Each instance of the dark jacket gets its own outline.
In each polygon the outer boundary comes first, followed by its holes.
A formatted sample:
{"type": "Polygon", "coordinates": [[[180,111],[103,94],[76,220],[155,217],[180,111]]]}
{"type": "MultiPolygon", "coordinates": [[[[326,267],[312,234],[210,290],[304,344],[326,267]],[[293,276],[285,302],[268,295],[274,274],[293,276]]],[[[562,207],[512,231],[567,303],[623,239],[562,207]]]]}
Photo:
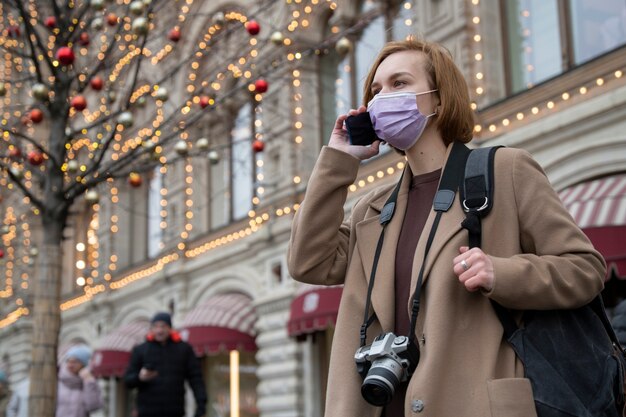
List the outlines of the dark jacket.
{"type": "Polygon", "coordinates": [[[185,379],[189,384],[192,390],[197,404],[195,416],[204,416],[207,399],[206,391],[202,376],[200,364],[189,344],[181,340],[177,334],[173,332],[173,337],[169,338],[165,344],[152,341],[149,336],[147,341],[133,349],[129,366],[124,377],[127,387],[138,389],[137,402],[138,417],[182,417],[185,413],[185,379]],[[155,379],[144,382],[139,380],[139,373],[142,367],[158,371],[158,375],[155,379]]]}

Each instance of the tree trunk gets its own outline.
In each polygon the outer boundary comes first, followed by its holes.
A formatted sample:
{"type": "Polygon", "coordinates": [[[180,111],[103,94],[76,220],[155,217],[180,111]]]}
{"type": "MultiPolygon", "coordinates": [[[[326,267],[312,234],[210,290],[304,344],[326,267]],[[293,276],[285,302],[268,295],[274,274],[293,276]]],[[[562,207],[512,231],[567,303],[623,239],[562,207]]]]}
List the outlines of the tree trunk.
{"type": "Polygon", "coordinates": [[[61,318],[60,317],[60,295],[62,263],[62,250],[60,244],[45,243],[40,250],[40,272],[36,284],[33,308],[33,323],[32,362],[30,372],[29,415],[41,417],[54,417],[56,408],[57,372],[57,349],[61,318]]]}
{"type": "MultiPolygon", "coordinates": [[[[61,323],[60,298],[62,278],[62,248],[63,234],[68,216],[68,208],[73,202],[67,201],[64,192],[64,173],[49,160],[46,164],[46,177],[43,186],[43,196],[44,208],[41,214],[43,233],[43,239],[39,262],[40,269],[33,301],[33,327],[32,360],[30,372],[29,415],[40,417],[54,417],[56,413],[57,375],[57,348],[61,323]]],[[[67,125],[67,103],[70,81],[60,75],[55,86],[56,101],[50,105],[51,122],[48,143],[49,153],[51,157],[61,162],[65,160],[65,129],[67,125]]]]}

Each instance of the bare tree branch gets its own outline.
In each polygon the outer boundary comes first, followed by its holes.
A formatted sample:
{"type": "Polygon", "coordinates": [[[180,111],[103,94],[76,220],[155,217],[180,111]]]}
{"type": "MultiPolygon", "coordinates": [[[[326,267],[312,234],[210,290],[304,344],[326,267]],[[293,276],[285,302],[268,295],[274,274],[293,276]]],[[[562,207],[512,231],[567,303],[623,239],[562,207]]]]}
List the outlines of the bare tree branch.
{"type": "MultiPolygon", "coordinates": [[[[8,132],[11,136],[12,135],[16,136],[26,141],[32,145],[43,154],[45,154],[51,161],[55,167],[60,169],[61,165],[47,149],[38,141],[18,131],[14,130],[8,129],[0,125],[0,129],[4,132],[8,132]]],[[[18,146],[18,142],[12,141],[14,145],[18,146]]]]}
{"type": "MultiPolygon", "coordinates": [[[[112,53],[116,45],[123,25],[121,23],[117,25],[115,33],[112,35],[111,40],[107,49],[104,53],[103,59],[99,60],[98,65],[87,75],[85,83],[79,87],[78,91],[80,92],[84,90],[90,79],[96,74],[104,68],[105,62],[109,62],[112,53]]],[[[126,10],[126,14],[128,14],[129,6],[126,10]]]]}
{"type": "Polygon", "coordinates": [[[35,37],[37,45],[47,64],[51,73],[55,75],[57,74],[57,70],[52,63],[52,62],[47,54],[47,49],[36,30],[36,28],[31,25],[29,16],[20,0],[14,0],[13,2],[16,6],[23,20],[27,32],[26,37],[31,48],[34,63],[37,69],[38,78],[41,82],[43,79],[37,60],[36,54],[37,50],[32,40],[31,35],[35,37]]]}
{"type": "Polygon", "coordinates": [[[0,160],[0,170],[6,171],[9,177],[14,184],[19,187],[26,197],[28,197],[32,203],[38,208],[43,211],[45,208],[42,200],[37,197],[28,189],[26,187],[17,176],[15,176],[10,168],[7,164],[0,160]]]}

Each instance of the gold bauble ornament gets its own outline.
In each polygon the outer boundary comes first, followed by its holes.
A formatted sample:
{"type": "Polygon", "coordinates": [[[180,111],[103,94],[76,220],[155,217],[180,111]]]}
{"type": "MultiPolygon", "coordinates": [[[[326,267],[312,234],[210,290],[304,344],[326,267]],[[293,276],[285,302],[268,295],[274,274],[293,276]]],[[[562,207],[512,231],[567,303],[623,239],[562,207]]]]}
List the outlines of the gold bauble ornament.
{"type": "Polygon", "coordinates": [[[344,55],[348,53],[352,50],[353,46],[352,42],[347,38],[346,37],[342,37],[342,38],[338,40],[335,46],[336,51],[341,55],[344,55]]]}

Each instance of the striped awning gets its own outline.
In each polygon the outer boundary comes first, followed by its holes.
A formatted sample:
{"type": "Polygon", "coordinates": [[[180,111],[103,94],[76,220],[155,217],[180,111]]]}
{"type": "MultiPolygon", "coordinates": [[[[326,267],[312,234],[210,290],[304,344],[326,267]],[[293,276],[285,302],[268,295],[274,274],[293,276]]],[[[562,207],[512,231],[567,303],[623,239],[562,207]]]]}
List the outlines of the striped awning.
{"type": "Polygon", "coordinates": [[[183,322],[180,333],[183,339],[192,345],[198,356],[232,350],[240,350],[252,352],[257,350],[255,339],[256,332],[254,328],[257,318],[252,301],[248,296],[237,293],[229,293],[211,297],[200,304],[188,313],[183,322]]]}
{"type": "Polygon", "coordinates": [[[340,302],[343,290],[343,286],[319,286],[305,285],[300,288],[291,304],[290,311],[290,316],[287,326],[289,335],[293,337],[300,337],[323,330],[335,325],[340,302]]]}
{"type": "Polygon", "coordinates": [[[148,321],[138,321],[123,325],[108,334],[100,340],[94,353],[92,361],[92,373],[98,377],[122,377],[130,360],[131,351],[133,347],[143,342],[150,326],[148,321]]]}
{"type": "Polygon", "coordinates": [[[613,272],[618,276],[626,278],[626,174],[618,174],[579,184],[563,190],[559,195],[564,205],[577,223],[590,239],[598,251],[602,253],[607,263],[609,273],[613,272]]]}

